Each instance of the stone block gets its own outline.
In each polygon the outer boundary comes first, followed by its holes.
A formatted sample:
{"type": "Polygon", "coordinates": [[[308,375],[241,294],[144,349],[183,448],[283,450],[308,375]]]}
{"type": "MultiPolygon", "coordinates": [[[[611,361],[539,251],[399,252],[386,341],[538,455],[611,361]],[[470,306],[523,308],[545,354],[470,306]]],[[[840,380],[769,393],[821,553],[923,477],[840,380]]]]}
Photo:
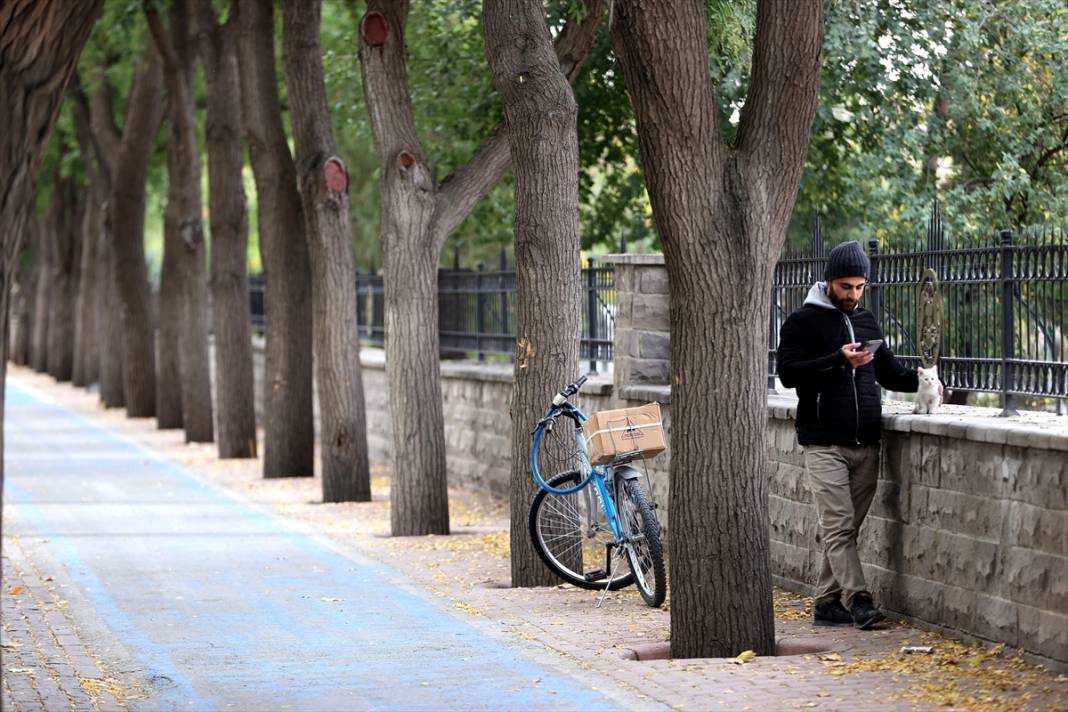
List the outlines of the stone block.
{"type": "Polygon", "coordinates": [[[919,577],[892,571],[867,564],[864,568],[866,579],[877,603],[890,610],[931,622],[939,621],[944,609],[944,599],[946,588],[944,584],[919,577]]]}
{"type": "Polygon", "coordinates": [[[909,484],[909,508],[906,516],[905,521],[912,524],[921,525],[930,522],[928,501],[932,488],[917,484],[909,484]]]}
{"type": "Polygon", "coordinates": [[[1019,631],[1018,645],[1063,664],[1068,664],[1068,613],[1065,609],[1053,610],[1044,610],[1026,606],[1020,606],[1018,611],[1019,631]]]}
{"type": "Polygon", "coordinates": [[[940,619],[943,625],[961,630],[970,630],[972,625],[976,607],[977,595],[975,591],[954,586],[946,586],[943,598],[943,611],[940,619]]]}
{"type": "Polygon", "coordinates": [[[807,486],[805,472],[803,468],[790,463],[771,461],[769,465],[769,491],[771,495],[810,505],[812,500],[810,491],[807,486]]]}
{"type": "Polygon", "coordinates": [[[941,489],[927,489],[925,506],[912,512],[913,523],[988,541],[998,540],[1002,529],[1006,506],[1006,501],[999,498],[975,496],[957,491],[941,489]]]}
{"type": "Polygon", "coordinates": [[[1025,450],[1020,448],[1006,447],[1002,467],[1005,474],[1007,495],[1013,499],[1055,510],[1068,510],[1068,458],[1053,450],[1025,450]]]}
{"type": "Polygon", "coordinates": [[[941,478],[941,439],[932,436],[924,435],[917,436],[913,434],[913,439],[919,441],[911,446],[911,455],[916,481],[929,486],[936,487],[940,486],[941,478]]]}
{"type": "Polygon", "coordinates": [[[632,301],[632,318],[631,323],[634,328],[651,331],[669,332],[670,328],[669,313],[669,307],[667,295],[655,295],[635,294],[632,301]]]}
{"type": "Polygon", "coordinates": [[[870,514],[862,525],[858,538],[858,552],[862,562],[876,565],[891,570],[906,571],[903,550],[904,526],[901,522],[870,514]]]}
{"type": "Polygon", "coordinates": [[[943,445],[941,455],[941,474],[940,485],[944,489],[991,497],[1000,497],[1005,490],[1003,478],[998,465],[1001,459],[1001,447],[973,441],[942,439],[943,445]]]}
{"type": "Polygon", "coordinates": [[[639,271],[640,279],[640,292],[644,294],[662,294],[667,295],[669,292],[669,284],[667,271],[665,267],[653,266],[645,266],[639,271]]]}
{"type": "Polygon", "coordinates": [[[1004,541],[1007,545],[1035,550],[1068,558],[1068,511],[1052,510],[1022,502],[1006,502],[1005,531],[1004,541]]]}
{"type": "Polygon", "coordinates": [[[1014,601],[1046,610],[1068,612],[1068,557],[1058,556],[1019,547],[1003,547],[1001,567],[1002,595],[1014,601]]]}
{"type": "Polygon", "coordinates": [[[820,562],[819,554],[816,549],[802,546],[795,546],[784,542],[772,540],[770,546],[770,554],[771,568],[776,576],[809,585],[814,584],[817,578],[817,568],[820,562]]]}
{"type": "Polygon", "coordinates": [[[636,334],[639,342],[639,346],[637,356],[646,359],[658,359],[666,361],[670,360],[670,339],[668,334],[662,332],[644,331],[638,331],[636,334]]]}
{"type": "Polygon", "coordinates": [[[771,495],[769,499],[769,526],[771,540],[785,543],[798,547],[807,547],[815,539],[816,533],[817,521],[814,509],[811,505],[807,505],[777,496],[771,495]]]}
{"type": "Polygon", "coordinates": [[[911,488],[907,485],[903,486],[900,483],[885,479],[881,479],[878,483],[872,506],[871,513],[889,519],[899,521],[908,521],[909,513],[911,488]]]}
{"type": "Polygon", "coordinates": [[[614,268],[614,287],[618,296],[623,293],[632,293],[637,291],[637,270],[633,265],[617,264],[614,268]]]}
{"type": "Polygon", "coordinates": [[[635,358],[629,360],[629,383],[646,383],[661,384],[669,382],[669,364],[666,360],[642,359],[635,358]]]}
{"type": "Polygon", "coordinates": [[[988,639],[1004,643],[1015,648],[1019,643],[1019,629],[1018,614],[1021,607],[1012,601],[978,592],[975,598],[975,609],[973,618],[969,625],[953,626],[988,639]]]}

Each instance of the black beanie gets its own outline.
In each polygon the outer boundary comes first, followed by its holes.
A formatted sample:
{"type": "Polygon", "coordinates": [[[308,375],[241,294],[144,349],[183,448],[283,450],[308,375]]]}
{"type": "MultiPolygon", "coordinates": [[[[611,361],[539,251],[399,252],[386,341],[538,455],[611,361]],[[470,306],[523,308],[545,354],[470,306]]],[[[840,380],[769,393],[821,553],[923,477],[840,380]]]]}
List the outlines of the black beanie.
{"type": "Polygon", "coordinates": [[[868,278],[870,270],[870,259],[857,241],[848,241],[835,247],[829,254],[824,274],[824,280],[828,282],[836,278],[862,276],[868,278]]]}

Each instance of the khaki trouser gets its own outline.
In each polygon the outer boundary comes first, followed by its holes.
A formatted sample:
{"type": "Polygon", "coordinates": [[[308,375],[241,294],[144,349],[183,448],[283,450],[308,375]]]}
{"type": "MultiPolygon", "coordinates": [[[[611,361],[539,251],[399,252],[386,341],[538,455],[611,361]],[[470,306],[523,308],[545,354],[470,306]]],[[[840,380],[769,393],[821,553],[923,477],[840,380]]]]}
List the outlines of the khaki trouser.
{"type": "Polygon", "coordinates": [[[805,465],[809,487],[813,494],[819,519],[818,535],[823,547],[821,569],[816,589],[816,601],[821,602],[839,597],[848,610],[855,594],[867,589],[857,549],[857,533],[868,511],[876,490],[879,459],[879,446],[819,446],[805,445],[804,449],[805,465]]]}

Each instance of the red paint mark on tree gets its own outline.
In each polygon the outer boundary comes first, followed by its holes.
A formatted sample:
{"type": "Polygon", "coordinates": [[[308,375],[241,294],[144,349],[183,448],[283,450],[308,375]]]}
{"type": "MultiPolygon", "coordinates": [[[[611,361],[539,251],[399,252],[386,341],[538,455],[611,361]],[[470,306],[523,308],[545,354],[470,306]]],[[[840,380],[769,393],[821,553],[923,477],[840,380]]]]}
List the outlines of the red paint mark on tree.
{"type": "Polygon", "coordinates": [[[416,162],[416,157],[411,153],[407,151],[403,151],[399,154],[398,161],[403,168],[411,168],[416,162]]]}
{"type": "Polygon", "coordinates": [[[323,170],[325,181],[328,187],[333,191],[338,192],[342,192],[346,189],[348,180],[347,173],[343,163],[338,157],[332,157],[325,162],[323,170]]]}
{"type": "Polygon", "coordinates": [[[388,37],[389,33],[389,27],[385,17],[381,12],[373,11],[366,14],[361,23],[361,35],[364,41],[368,46],[375,47],[383,45],[388,37]]]}

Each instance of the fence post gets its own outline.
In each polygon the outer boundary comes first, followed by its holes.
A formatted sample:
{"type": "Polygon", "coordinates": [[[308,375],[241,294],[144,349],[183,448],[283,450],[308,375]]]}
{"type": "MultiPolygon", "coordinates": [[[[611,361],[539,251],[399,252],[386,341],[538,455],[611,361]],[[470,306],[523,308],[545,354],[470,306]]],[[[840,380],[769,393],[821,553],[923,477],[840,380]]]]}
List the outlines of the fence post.
{"type": "Polygon", "coordinates": [[[485,296],[483,290],[483,279],[484,263],[479,262],[477,266],[476,283],[476,349],[478,353],[478,359],[481,363],[485,361],[485,355],[482,349],[482,343],[485,324],[485,296]]]}
{"type": "Polygon", "coordinates": [[[775,387],[776,373],[777,369],[774,352],[777,344],[776,323],[776,310],[779,291],[773,283],[771,295],[769,313],[768,338],[768,383],[767,388],[769,396],[778,393],[775,387]]]}
{"type": "Polygon", "coordinates": [[[589,372],[596,372],[595,346],[594,342],[598,335],[597,309],[596,276],[592,258],[588,258],[586,271],[587,279],[586,289],[587,293],[587,313],[588,329],[586,337],[589,356],[589,372]]]}
{"type": "Polygon", "coordinates": [[[1013,234],[1011,229],[1000,230],[1001,246],[1002,315],[1002,383],[1003,409],[999,417],[1010,417],[1019,415],[1016,409],[1016,397],[1012,392],[1014,388],[1014,365],[1012,361],[1015,355],[1014,322],[1013,314],[1014,299],[1013,234]]]}
{"type": "Polygon", "coordinates": [[[869,249],[869,253],[871,260],[870,273],[868,279],[868,291],[870,308],[875,317],[877,322],[881,323],[881,290],[878,283],[879,243],[877,238],[870,238],[868,242],[869,249]]]}

